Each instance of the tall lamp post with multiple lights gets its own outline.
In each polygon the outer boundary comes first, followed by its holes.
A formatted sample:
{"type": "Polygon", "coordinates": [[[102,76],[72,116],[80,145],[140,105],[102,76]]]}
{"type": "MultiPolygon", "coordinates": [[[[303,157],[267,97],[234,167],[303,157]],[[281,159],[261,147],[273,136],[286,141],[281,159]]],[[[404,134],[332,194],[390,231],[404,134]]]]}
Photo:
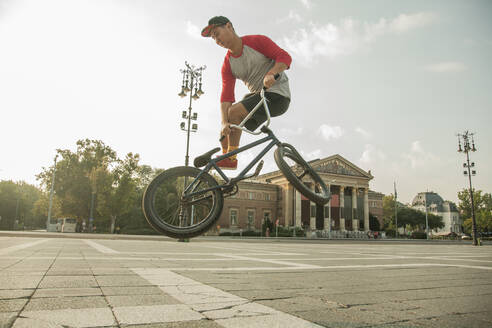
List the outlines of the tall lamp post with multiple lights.
{"type": "Polygon", "coordinates": [[[466,131],[462,134],[458,134],[458,141],[459,145],[458,152],[462,152],[466,153],[467,161],[463,164],[463,168],[467,169],[462,173],[469,178],[470,194],[471,203],[472,219],[473,243],[474,247],[478,245],[475,212],[474,204],[473,191],[471,177],[476,175],[476,171],[471,169],[475,167],[475,162],[470,163],[469,154],[470,151],[475,152],[476,150],[474,143],[473,133],[468,132],[470,131],[466,131]],[[463,143],[463,149],[462,146],[462,141],[463,143]],[[471,146],[469,145],[471,141],[471,146]]]}
{"type": "Polygon", "coordinates": [[[183,75],[181,92],[178,95],[184,99],[189,91],[189,104],[188,111],[184,110],[182,113],[182,117],[185,121],[181,122],[180,126],[183,131],[187,132],[187,141],[185,161],[185,165],[189,166],[189,146],[190,132],[196,132],[198,128],[197,123],[190,123],[197,120],[197,113],[192,113],[192,100],[197,100],[204,93],[202,89],[202,74],[206,67],[204,66],[198,68],[185,62],[186,69],[180,70],[183,75]]]}
{"type": "Polygon", "coordinates": [[[54,166],[52,178],[52,182],[51,184],[49,202],[48,215],[46,223],[47,231],[49,231],[49,228],[51,220],[51,216],[53,200],[54,188],[55,179],[56,169],[56,165],[58,154],[55,157],[54,162],[54,166]]]}

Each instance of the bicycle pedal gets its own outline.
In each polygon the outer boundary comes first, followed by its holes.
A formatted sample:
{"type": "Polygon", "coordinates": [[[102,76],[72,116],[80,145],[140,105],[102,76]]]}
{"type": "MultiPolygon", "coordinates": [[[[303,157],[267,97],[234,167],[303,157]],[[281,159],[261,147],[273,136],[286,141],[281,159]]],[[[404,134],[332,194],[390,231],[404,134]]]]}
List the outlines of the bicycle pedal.
{"type": "Polygon", "coordinates": [[[256,168],[254,173],[253,175],[254,177],[258,176],[262,169],[264,164],[264,162],[265,161],[261,160],[256,168]]]}

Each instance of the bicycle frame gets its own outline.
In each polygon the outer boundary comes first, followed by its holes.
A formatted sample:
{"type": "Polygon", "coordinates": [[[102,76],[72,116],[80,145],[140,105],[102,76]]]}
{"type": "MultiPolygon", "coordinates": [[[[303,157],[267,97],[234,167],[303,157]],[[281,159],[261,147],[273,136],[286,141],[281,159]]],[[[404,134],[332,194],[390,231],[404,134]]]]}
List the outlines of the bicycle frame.
{"type": "Polygon", "coordinates": [[[191,198],[200,194],[203,194],[207,192],[232,186],[235,183],[245,178],[247,174],[255,164],[259,162],[264,155],[274,146],[279,144],[280,142],[273,133],[272,131],[268,130],[267,131],[268,136],[241,147],[229,153],[217,157],[211,160],[186,189],[184,192],[186,198],[191,198]],[[226,158],[267,142],[270,141],[265,147],[239,174],[239,175],[233,178],[228,178],[216,163],[226,158]],[[215,169],[220,176],[225,180],[224,184],[201,190],[197,192],[193,192],[198,186],[197,182],[203,174],[208,173],[211,169],[215,169]]]}
{"type": "MultiPolygon", "coordinates": [[[[210,160],[210,162],[206,165],[190,185],[184,190],[184,194],[187,199],[213,190],[226,188],[232,186],[237,182],[244,179],[253,166],[260,161],[263,156],[274,146],[279,144],[280,142],[268,127],[270,123],[270,112],[268,107],[267,100],[264,95],[265,89],[262,89],[260,93],[261,99],[251,112],[247,115],[239,125],[230,124],[231,128],[237,128],[251,134],[257,135],[263,132],[264,133],[268,134],[268,136],[241,147],[231,152],[222,155],[210,160]],[[239,175],[233,178],[228,178],[216,163],[219,161],[269,141],[271,142],[239,173],[239,175]],[[195,192],[193,192],[198,186],[197,182],[204,173],[208,173],[211,169],[215,169],[219,175],[223,178],[226,183],[220,185],[195,192]],[[267,120],[257,133],[244,128],[244,125],[247,121],[261,106],[263,105],[267,116],[267,120]]],[[[190,203],[198,202],[200,199],[190,203]]]]}

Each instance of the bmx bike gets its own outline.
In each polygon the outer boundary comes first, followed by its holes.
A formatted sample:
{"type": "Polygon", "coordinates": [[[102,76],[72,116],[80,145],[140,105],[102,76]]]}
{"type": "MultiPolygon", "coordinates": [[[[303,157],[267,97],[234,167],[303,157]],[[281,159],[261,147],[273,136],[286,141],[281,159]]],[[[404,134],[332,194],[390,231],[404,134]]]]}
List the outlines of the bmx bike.
{"type": "Polygon", "coordinates": [[[326,185],[308,162],[304,160],[298,152],[292,145],[279,141],[272,131],[268,127],[270,123],[270,112],[268,106],[268,101],[265,97],[265,87],[260,92],[260,101],[238,126],[231,123],[230,127],[240,129],[248,133],[256,135],[263,133],[267,136],[223,155],[213,158],[211,156],[222,149],[217,147],[196,158],[193,163],[195,167],[187,166],[174,167],[164,171],[155,177],[147,187],[144,193],[142,203],[144,215],[150,226],[159,232],[173,238],[190,238],[198,236],[206,232],[218,220],[223,208],[224,198],[234,195],[238,192],[237,182],[258,176],[263,166],[262,158],[273,146],[277,146],[274,155],[275,162],[289,182],[308,199],[319,205],[325,205],[330,199],[330,193],[326,185]],[[236,177],[228,178],[216,163],[226,158],[267,142],[269,142],[263,149],[236,177]],[[262,105],[266,113],[267,120],[258,131],[251,131],[243,127],[248,120],[262,105]],[[214,169],[222,179],[216,179],[209,172],[214,169]],[[258,163],[253,173],[247,173],[258,163]]]}

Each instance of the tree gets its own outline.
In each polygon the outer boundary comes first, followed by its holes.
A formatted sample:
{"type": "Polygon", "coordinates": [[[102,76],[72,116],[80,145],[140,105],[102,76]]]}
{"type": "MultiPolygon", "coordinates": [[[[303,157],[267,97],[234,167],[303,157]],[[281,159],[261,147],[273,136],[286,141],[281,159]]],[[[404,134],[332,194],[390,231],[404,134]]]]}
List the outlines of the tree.
{"type": "MultiPolygon", "coordinates": [[[[477,190],[473,189],[473,195],[475,210],[477,212],[481,210],[487,210],[492,211],[492,195],[489,193],[484,193],[482,196],[482,190],[477,190]]],[[[462,216],[465,220],[472,217],[470,193],[469,189],[464,189],[458,193],[458,197],[459,201],[458,207],[462,216]]]]}
{"type": "Polygon", "coordinates": [[[24,182],[0,181],[0,229],[16,229],[22,227],[29,227],[38,226],[36,223],[39,219],[34,210],[35,204],[41,196],[41,192],[37,187],[24,182]]]}
{"type": "MultiPolygon", "coordinates": [[[[77,151],[73,152],[67,149],[57,151],[61,158],[56,164],[55,186],[54,190],[60,201],[61,206],[60,215],[76,218],[80,221],[89,217],[92,196],[97,193],[97,190],[105,190],[104,184],[108,183],[108,179],[105,178],[109,173],[110,168],[117,160],[115,151],[101,141],[85,139],[77,141],[77,151]]],[[[46,191],[50,190],[52,177],[55,168],[52,166],[43,170],[37,177],[46,191]]]]}
{"type": "MultiPolygon", "coordinates": [[[[477,231],[487,232],[492,231],[492,197],[490,193],[482,193],[482,190],[473,190],[473,194],[476,220],[477,231]]],[[[459,203],[458,207],[464,222],[463,226],[466,233],[472,233],[472,219],[471,206],[470,193],[468,189],[464,189],[458,193],[459,203]]]]}
{"type": "Polygon", "coordinates": [[[137,175],[138,169],[139,155],[137,154],[128,153],[124,160],[119,160],[118,166],[110,173],[105,176],[106,181],[105,188],[106,188],[102,194],[101,200],[98,207],[98,212],[102,214],[103,217],[110,217],[110,232],[113,233],[114,231],[117,218],[130,212],[138,196],[137,188],[138,184],[137,175]]]}

